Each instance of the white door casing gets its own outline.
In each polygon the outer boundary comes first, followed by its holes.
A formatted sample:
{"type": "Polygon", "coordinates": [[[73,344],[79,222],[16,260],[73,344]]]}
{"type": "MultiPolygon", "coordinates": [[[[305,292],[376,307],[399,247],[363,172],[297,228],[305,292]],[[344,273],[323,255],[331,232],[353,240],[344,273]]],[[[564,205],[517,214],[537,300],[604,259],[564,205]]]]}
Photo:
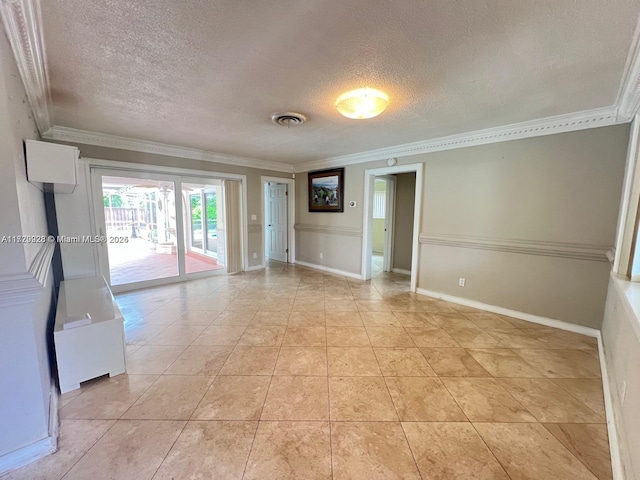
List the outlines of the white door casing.
{"type": "Polygon", "coordinates": [[[418,270],[419,233],[421,220],[422,202],[423,176],[423,163],[400,165],[388,167],[364,170],[363,225],[361,276],[363,280],[369,280],[371,275],[372,229],[373,205],[374,180],[376,176],[412,172],[416,172],[416,186],[414,202],[414,222],[412,248],[411,275],[411,284],[410,288],[412,292],[416,291],[418,280],[417,276],[418,270]]]}
{"type": "Polygon", "coordinates": [[[385,232],[383,258],[383,272],[391,272],[393,265],[393,248],[395,221],[395,207],[396,185],[396,177],[392,175],[376,176],[375,177],[386,181],[385,197],[385,232]]]}
{"type": "Polygon", "coordinates": [[[267,189],[267,234],[267,249],[270,259],[285,262],[287,262],[288,237],[287,210],[288,199],[287,198],[287,184],[279,184],[269,183],[267,189]]]}

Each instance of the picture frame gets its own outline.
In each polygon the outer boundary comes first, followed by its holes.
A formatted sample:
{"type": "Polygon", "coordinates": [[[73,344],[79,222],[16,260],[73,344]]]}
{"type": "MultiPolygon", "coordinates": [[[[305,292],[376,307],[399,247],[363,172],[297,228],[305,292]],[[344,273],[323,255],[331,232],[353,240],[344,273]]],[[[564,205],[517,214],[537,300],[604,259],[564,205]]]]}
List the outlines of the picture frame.
{"type": "Polygon", "coordinates": [[[336,168],[327,170],[308,172],[308,197],[309,212],[344,212],[344,168],[336,168]]]}

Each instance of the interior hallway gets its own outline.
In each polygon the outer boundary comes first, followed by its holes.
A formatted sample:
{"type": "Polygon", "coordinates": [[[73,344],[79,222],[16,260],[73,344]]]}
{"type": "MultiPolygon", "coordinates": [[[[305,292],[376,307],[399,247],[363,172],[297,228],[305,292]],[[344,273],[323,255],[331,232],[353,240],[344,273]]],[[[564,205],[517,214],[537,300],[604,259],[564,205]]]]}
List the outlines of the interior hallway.
{"type": "Polygon", "coordinates": [[[79,390],[62,396],[60,451],[12,473],[2,479],[137,479],[235,478],[258,479],[343,478],[356,479],[466,478],[609,479],[611,475],[599,361],[595,339],[464,307],[409,293],[407,276],[382,273],[369,283],[273,262],[264,271],[203,279],[120,295],[116,298],[127,320],[127,374],[90,381],[79,390]]]}

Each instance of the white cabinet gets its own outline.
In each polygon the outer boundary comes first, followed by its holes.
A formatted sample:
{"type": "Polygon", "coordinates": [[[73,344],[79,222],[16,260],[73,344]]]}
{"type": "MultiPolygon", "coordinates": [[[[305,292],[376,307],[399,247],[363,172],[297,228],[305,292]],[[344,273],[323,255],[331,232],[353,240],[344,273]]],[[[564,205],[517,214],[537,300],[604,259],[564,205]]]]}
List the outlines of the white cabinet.
{"type": "Polygon", "coordinates": [[[42,190],[42,184],[53,184],[53,191],[56,193],[72,193],[77,185],[76,172],[76,162],[79,156],[79,149],[75,147],[33,140],[26,140],[25,144],[28,181],[35,184],[42,190]]]}
{"type": "Polygon", "coordinates": [[[61,282],[54,331],[54,339],[61,394],[79,388],[81,382],[107,374],[114,376],[125,372],[125,350],[123,317],[103,277],[88,277],[61,282]],[[70,324],[82,317],[86,318],[88,313],[90,319],[85,320],[86,324],[66,329],[64,324],[70,324]]]}

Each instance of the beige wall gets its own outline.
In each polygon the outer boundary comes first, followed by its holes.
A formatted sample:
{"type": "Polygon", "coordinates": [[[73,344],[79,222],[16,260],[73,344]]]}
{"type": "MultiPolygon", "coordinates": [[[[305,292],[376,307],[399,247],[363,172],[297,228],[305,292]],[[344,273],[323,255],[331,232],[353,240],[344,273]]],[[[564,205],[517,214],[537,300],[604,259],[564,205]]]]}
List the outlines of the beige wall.
{"type": "MultiPolygon", "coordinates": [[[[577,258],[582,248],[600,250],[613,247],[626,155],[629,125],[613,126],[399,158],[399,165],[424,162],[423,209],[420,234],[423,238],[420,248],[418,287],[424,289],[569,322],[597,328],[601,325],[610,266],[602,254],[597,261],[577,258]],[[504,239],[521,241],[518,248],[505,248],[504,239]],[[444,235],[446,246],[429,240],[429,236],[444,235]],[[467,278],[467,286],[463,288],[457,286],[459,277],[467,278]]],[[[306,194],[306,173],[296,173],[297,209],[296,223],[321,225],[323,231],[315,243],[304,243],[306,233],[298,234],[298,259],[359,275],[361,269],[362,218],[364,170],[385,167],[384,160],[345,167],[345,201],[357,200],[357,208],[345,207],[345,214],[307,213],[306,194]],[[318,260],[318,245],[331,253],[318,260]]]]}
{"type": "MultiPolygon", "coordinates": [[[[358,165],[345,168],[344,186],[345,204],[344,213],[314,212],[308,212],[308,180],[307,173],[296,173],[295,179],[296,203],[296,260],[335,269],[359,276],[361,263],[363,182],[363,176],[364,168],[358,165]],[[357,202],[357,207],[349,207],[348,203],[352,200],[357,202]],[[323,252],[323,259],[318,255],[323,252]]],[[[384,166],[384,162],[379,162],[380,166],[384,166]]]]}
{"type": "MultiPolygon", "coordinates": [[[[385,230],[386,218],[374,218],[372,221],[372,252],[379,254],[383,254],[385,245],[385,230]]],[[[387,181],[376,180],[374,184],[374,191],[386,191],[387,181]]]]}
{"type": "Polygon", "coordinates": [[[382,219],[374,218],[372,222],[372,234],[373,238],[372,245],[372,251],[377,254],[384,254],[385,234],[385,224],[386,220],[382,219]]]}
{"type": "MultiPolygon", "coordinates": [[[[230,165],[175,157],[80,144],[71,144],[80,148],[81,157],[86,158],[117,161],[167,167],[175,167],[221,173],[247,175],[247,199],[248,229],[249,267],[261,265],[264,254],[262,250],[263,220],[261,189],[261,176],[291,178],[291,174],[230,165]],[[256,215],[256,221],[251,220],[251,215],[256,215]],[[253,259],[253,253],[256,253],[257,259],[253,259]]],[[[70,210],[73,206],[82,207],[87,203],[87,192],[83,187],[79,185],[78,194],[70,197],[66,197],[60,200],[56,199],[56,204],[74,204],[66,205],[70,210]]],[[[89,255],[82,265],[75,265],[71,272],[78,272],[78,277],[86,273],[88,269],[87,264],[89,255]]],[[[79,235],[91,235],[90,231],[83,233],[76,231],[72,233],[65,233],[61,229],[60,234],[79,235]]],[[[90,226],[86,225],[82,229],[89,230],[90,226]]],[[[68,269],[65,265],[65,275],[68,269]]]]}
{"type": "Polygon", "coordinates": [[[415,184],[416,176],[414,172],[401,174],[396,175],[396,191],[394,225],[393,260],[392,268],[400,269],[408,271],[411,271],[415,199],[415,184]]]}
{"type": "Polygon", "coordinates": [[[507,308],[597,328],[601,325],[610,266],[603,257],[601,262],[570,258],[577,248],[593,246],[613,247],[614,243],[628,140],[628,125],[615,126],[443,152],[426,158],[424,193],[421,234],[444,234],[447,245],[428,243],[421,245],[419,287],[507,308]],[[513,253],[496,244],[505,239],[524,241],[524,253],[513,253]],[[538,246],[555,249],[558,256],[531,255],[538,246]],[[482,239],[488,239],[489,248],[477,248],[482,239]],[[459,276],[466,278],[466,287],[457,286],[459,276]],[[460,248],[460,242],[466,243],[473,248],[460,248]]]}

